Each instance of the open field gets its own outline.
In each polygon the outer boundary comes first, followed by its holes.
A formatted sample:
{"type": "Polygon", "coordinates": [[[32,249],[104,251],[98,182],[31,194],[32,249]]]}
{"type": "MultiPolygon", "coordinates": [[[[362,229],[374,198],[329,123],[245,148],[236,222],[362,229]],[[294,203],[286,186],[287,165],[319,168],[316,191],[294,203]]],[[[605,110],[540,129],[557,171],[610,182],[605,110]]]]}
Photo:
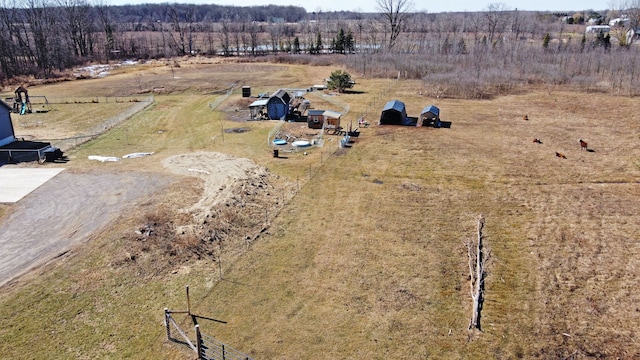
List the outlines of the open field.
{"type": "MultiPolygon", "coordinates": [[[[258,359],[568,358],[639,358],[640,295],[636,290],[640,276],[640,223],[636,214],[640,204],[640,103],[635,99],[569,92],[558,89],[537,89],[488,101],[427,98],[420,82],[357,78],[356,93],[335,95],[308,94],[315,108],[349,109],[343,124],[365,114],[370,123],[350,149],[337,150],[337,138],[325,137],[325,146],[275,160],[267,144],[267,135],[277,122],[246,122],[239,85],[251,85],[254,94],[321,83],[335,68],[266,64],[184,64],[177,68],[159,67],[131,68],[105,78],[37,87],[29,92],[65,96],[110,96],[136,93],[132,89],[164,88],[151,107],[101,137],[70,152],[69,173],[171,177],[174,181],[128,208],[61,257],[4,286],[0,295],[0,354],[9,358],[192,358],[187,348],[166,340],[162,308],[185,309],[184,286],[190,285],[192,311],[228,323],[200,322],[202,331],[258,359]],[[184,168],[206,165],[212,175],[223,154],[250,160],[263,177],[242,183],[228,212],[213,205],[218,198],[201,172],[185,175],[184,168]],[[466,241],[474,236],[478,214],[486,216],[485,241],[490,253],[481,331],[467,331],[471,314],[466,241]],[[201,215],[229,219],[234,232],[214,228],[224,238],[210,248],[172,231],[164,231],[167,243],[142,243],[133,233],[144,224],[165,223],[178,229],[205,227],[201,215]],[[436,104],[451,128],[377,126],[376,120],[386,100],[402,99],[410,116],[417,116],[425,105],[436,104]],[[113,163],[87,161],[87,155],[119,156],[138,151],[155,152],[152,156],[113,163]],[[168,165],[169,159],[195,153],[195,163],[182,165],[183,173],[168,165]],[[234,83],[239,87],[227,98],[223,93],[234,83]],[[579,139],[587,140],[590,151],[580,150],[579,139]]],[[[299,123],[287,123],[288,132],[314,132],[299,123]]],[[[0,211],[4,221],[18,209],[4,205],[0,211]]],[[[189,318],[176,317],[189,329],[189,318]]],[[[53,201],[42,194],[43,206],[53,201]]],[[[84,211],[94,211],[89,202],[84,211]]]]}

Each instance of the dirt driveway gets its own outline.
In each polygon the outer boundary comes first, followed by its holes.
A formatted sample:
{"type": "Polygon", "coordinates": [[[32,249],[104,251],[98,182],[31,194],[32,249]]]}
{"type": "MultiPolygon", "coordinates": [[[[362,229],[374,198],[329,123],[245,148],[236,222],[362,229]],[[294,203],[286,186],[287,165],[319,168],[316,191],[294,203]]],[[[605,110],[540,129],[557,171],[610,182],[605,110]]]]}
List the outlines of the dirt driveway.
{"type": "Polygon", "coordinates": [[[118,214],[131,208],[139,201],[169,184],[173,176],[168,175],[136,172],[110,173],[75,173],[69,170],[65,170],[18,202],[12,212],[0,225],[0,286],[71,249],[73,246],[88,240],[93,232],[110,223],[118,214]]]}

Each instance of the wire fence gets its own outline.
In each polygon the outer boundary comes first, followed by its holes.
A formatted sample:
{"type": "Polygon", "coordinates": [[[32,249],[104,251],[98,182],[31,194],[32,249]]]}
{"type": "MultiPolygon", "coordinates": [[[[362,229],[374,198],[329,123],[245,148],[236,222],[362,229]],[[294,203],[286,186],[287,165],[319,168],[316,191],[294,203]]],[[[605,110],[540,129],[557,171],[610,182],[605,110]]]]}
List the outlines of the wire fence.
{"type": "Polygon", "coordinates": [[[198,324],[196,326],[197,342],[197,346],[199,350],[199,359],[208,360],[252,360],[250,357],[209,336],[200,332],[198,324]]]}
{"type": "Polygon", "coordinates": [[[197,316],[187,311],[171,311],[165,308],[165,324],[168,340],[177,343],[187,346],[196,353],[197,359],[202,360],[253,360],[251,357],[223,343],[208,335],[202,333],[199,326],[196,321],[197,316]],[[195,324],[194,326],[195,340],[190,339],[189,332],[183,329],[174,319],[172,314],[179,313],[190,315],[195,324]]]}
{"type": "MultiPolygon", "coordinates": [[[[101,135],[130,118],[134,115],[146,108],[154,102],[154,97],[152,95],[140,100],[136,100],[135,105],[116,115],[109,118],[90,129],[76,136],[60,139],[45,139],[45,141],[51,142],[53,146],[63,151],[68,151],[101,135]]],[[[113,99],[113,102],[118,102],[118,99],[113,99]]],[[[124,98],[118,98],[122,100],[124,98]]]]}

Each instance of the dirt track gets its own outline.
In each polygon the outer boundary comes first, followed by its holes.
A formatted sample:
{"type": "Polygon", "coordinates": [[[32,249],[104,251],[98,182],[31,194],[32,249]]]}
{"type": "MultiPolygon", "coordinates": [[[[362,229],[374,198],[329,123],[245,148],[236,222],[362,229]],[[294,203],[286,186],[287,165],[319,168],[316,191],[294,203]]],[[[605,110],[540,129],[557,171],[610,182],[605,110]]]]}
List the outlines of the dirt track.
{"type": "Polygon", "coordinates": [[[17,203],[14,211],[2,223],[0,237],[0,286],[71,249],[73,246],[88,240],[93,232],[106,225],[119,214],[135,205],[137,201],[167,185],[171,181],[171,176],[153,175],[149,173],[75,173],[65,170],[17,203]]]}

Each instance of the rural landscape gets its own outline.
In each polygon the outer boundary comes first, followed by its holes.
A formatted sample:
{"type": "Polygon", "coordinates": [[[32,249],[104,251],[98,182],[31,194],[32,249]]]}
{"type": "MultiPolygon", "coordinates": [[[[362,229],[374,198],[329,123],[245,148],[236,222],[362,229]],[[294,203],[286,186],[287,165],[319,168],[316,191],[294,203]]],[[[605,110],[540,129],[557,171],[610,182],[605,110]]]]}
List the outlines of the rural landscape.
{"type": "MultiPolygon", "coordinates": [[[[0,203],[0,240],[4,264],[35,253],[33,258],[0,279],[0,357],[14,359],[162,358],[169,359],[404,359],[444,358],[639,359],[640,292],[640,220],[640,103],[638,99],[638,44],[626,33],[640,20],[632,3],[618,9],[561,14],[520,13],[501,3],[489,4],[485,13],[413,14],[410,8],[388,9],[407,17],[385,18],[385,1],[379,1],[380,14],[308,14],[287,6],[292,18],[249,22],[249,15],[215,18],[182,16],[181,5],[158,5],[151,8],[163,12],[117,23],[122,8],[82,5],[113,32],[95,32],[95,49],[39,58],[45,51],[2,51],[2,100],[12,99],[20,85],[29,91],[33,112],[10,114],[16,139],[48,142],[64,151],[64,161],[5,163],[0,169],[65,169],[16,203],[0,203]],[[257,115],[256,104],[281,91],[309,102],[306,111],[279,120],[257,115]],[[314,109],[340,113],[340,129],[316,128],[307,120],[314,109]],[[387,104],[400,101],[412,126],[381,124],[387,104]],[[602,24],[629,17],[629,24],[594,33],[585,32],[591,18],[602,24]],[[421,114],[430,105],[440,110],[436,122],[422,124],[421,114]],[[337,74],[347,74],[350,81],[336,88],[331,80],[337,74]]],[[[145,6],[126,9],[132,17],[145,6]]],[[[20,15],[4,7],[2,16],[20,15]]]]}

